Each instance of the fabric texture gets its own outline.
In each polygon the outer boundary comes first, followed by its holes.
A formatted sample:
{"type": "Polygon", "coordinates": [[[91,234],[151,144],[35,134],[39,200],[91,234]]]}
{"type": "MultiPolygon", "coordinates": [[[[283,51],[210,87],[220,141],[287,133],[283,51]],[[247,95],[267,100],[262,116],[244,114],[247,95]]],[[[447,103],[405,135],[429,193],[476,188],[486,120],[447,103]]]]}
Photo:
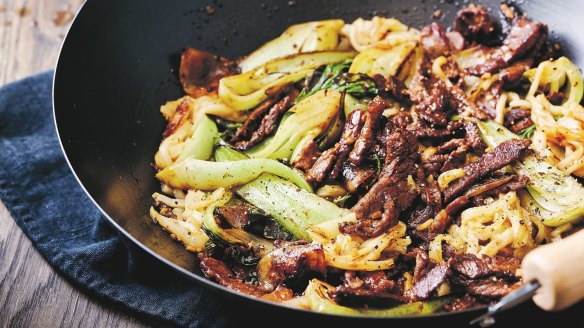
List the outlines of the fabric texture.
{"type": "Polygon", "coordinates": [[[47,72],[0,88],[0,197],[16,221],[42,255],[53,267],[78,286],[150,320],[190,327],[223,327],[228,325],[232,311],[225,311],[225,300],[175,272],[133,245],[106,220],[78,184],[66,162],[59,144],[53,122],[51,103],[52,72],[47,72]]]}

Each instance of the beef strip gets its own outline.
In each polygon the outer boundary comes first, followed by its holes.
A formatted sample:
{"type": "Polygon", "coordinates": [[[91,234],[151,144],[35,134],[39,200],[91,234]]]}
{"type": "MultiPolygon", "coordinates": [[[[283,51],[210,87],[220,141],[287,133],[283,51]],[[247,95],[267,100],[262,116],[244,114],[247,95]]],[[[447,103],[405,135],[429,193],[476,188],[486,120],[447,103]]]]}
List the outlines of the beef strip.
{"type": "Polygon", "coordinates": [[[452,45],[443,27],[439,24],[435,22],[423,28],[421,32],[421,44],[425,54],[432,59],[436,58],[440,56],[446,56],[452,52],[456,49],[456,45],[452,45]]]}
{"type": "Polygon", "coordinates": [[[479,160],[464,167],[465,172],[464,176],[451,183],[443,193],[445,202],[449,202],[462,193],[475,182],[488,174],[505,166],[521,158],[525,153],[532,141],[521,139],[511,139],[502,143],[490,152],[483,155],[479,160]]]}
{"type": "Polygon", "coordinates": [[[186,94],[195,98],[216,92],[220,81],[223,77],[238,74],[239,70],[237,63],[216,55],[193,48],[187,48],[182,51],[179,72],[180,81],[186,94]]]}
{"type": "Polygon", "coordinates": [[[474,308],[480,306],[485,305],[474,297],[473,295],[466,294],[462,297],[456,298],[444,305],[444,309],[448,312],[456,312],[474,308]]]}
{"type": "Polygon", "coordinates": [[[347,162],[343,166],[342,174],[345,182],[345,187],[349,192],[354,193],[361,187],[373,179],[376,173],[376,170],[370,167],[359,167],[351,163],[347,162]]]}
{"type": "Polygon", "coordinates": [[[276,248],[264,256],[259,262],[257,267],[258,277],[262,285],[268,290],[273,290],[276,286],[289,280],[301,278],[309,272],[324,274],[326,273],[326,262],[324,252],[321,244],[310,244],[304,241],[290,242],[279,241],[275,244],[276,248]]]}
{"type": "Polygon", "coordinates": [[[262,119],[257,130],[253,131],[249,140],[241,140],[235,143],[233,147],[239,150],[247,150],[264,140],[265,137],[273,133],[277,126],[277,123],[288,109],[291,107],[298,94],[298,90],[293,89],[289,94],[273,105],[267,113],[262,119]]]}
{"type": "Polygon", "coordinates": [[[495,20],[489,16],[487,9],[485,7],[472,4],[471,5],[458,11],[453,26],[454,30],[459,32],[469,43],[477,43],[489,45],[497,42],[497,38],[500,30],[495,20]]]}
{"type": "Polygon", "coordinates": [[[430,297],[432,292],[438,288],[443,282],[445,282],[451,271],[449,263],[440,263],[433,268],[422,278],[413,285],[412,288],[406,291],[405,296],[409,298],[412,301],[416,301],[425,300],[430,297]]]}
{"type": "Polygon", "coordinates": [[[464,278],[473,280],[493,276],[515,280],[518,280],[517,272],[520,267],[520,262],[518,259],[509,257],[497,256],[490,257],[486,256],[479,258],[472,254],[464,253],[454,257],[452,268],[458,274],[464,276],[464,278]]]}
{"type": "Polygon", "coordinates": [[[313,167],[318,158],[322,155],[318,147],[318,144],[314,140],[310,140],[306,145],[305,144],[299,152],[293,163],[294,167],[307,171],[312,167],[313,167]]]}
{"type": "Polygon", "coordinates": [[[469,196],[469,200],[476,206],[481,206],[485,204],[487,198],[493,198],[501,194],[505,194],[509,192],[520,190],[525,188],[529,182],[529,178],[521,175],[513,175],[509,176],[505,176],[500,178],[493,179],[481,185],[473,187],[466,192],[469,196]]]}
{"type": "Polygon", "coordinates": [[[266,290],[260,286],[246,283],[235,275],[235,274],[226,264],[221,261],[208,256],[204,253],[199,253],[200,267],[204,274],[210,279],[215,281],[220,284],[236,291],[257,297],[260,297],[270,292],[270,290],[266,290]]]}
{"type": "Polygon", "coordinates": [[[507,67],[502,69],[499,73],[499,79],[503,84],[503,88],[508,89],[516,87],[519,83],[523,77],[524,73],[531,68],[534,62],[534,58],[527,58],[518,61],[507,67]]]}
{"type": "Polygon", "coordinates": [[[519,134],[523,130],[533,125],[534,124],[531,118],[531,111],[529,110],[518,108],[513,108],[505,113],[504,120],[504,125],[514,133],[519,134]]]}
{"type": "Polygon", "coordinates": [[[499,99],[503,93],[503,83],[500,81],[494,81],[488,89],[481,92],[475,97],[474,101],[478,110],[483,113],[489,118],[494,119],[497,113],[496,108],[499,99]]]}
{"type": "Polygon", "coordinates": [[[418,247],[414,249],[410,252],[415,258],[415,264],[413,274],[414,282],[420,281],[424,276],[428,274],[428,273],[431,268],[431,263],[429,259],[428,254],[422,249],[418,247]]]}
{"type": "Polygon", "coordinates": [[[485,145],[480,135],[479,129],[476,123],[472,121],[464,122],[464,128],[466,132],[465,135],[465,140],[466,144],[470,146],[476,153],[483,154],[485,147],[485,145]]]}
{"type": "Polygon", "coordinates": [[[246,120],[233,136],[230,141],[232,143],[236,143],[243,140],[248,140],[251,136],[254,131],[258,128],[259,124],[265,115],[279,99],[275,97],[269,97],[257,106],[248,116],[246,120]]]}
{"type": "Polygon", "coordinates": [[[474,296],[491,299],[500,299],[519,287],[520,283],[510,284],[504,280],[496,279],[497,280],[489,279],[483,280],[475,280],[469,283],[466,287],[467,292],[474,296]]]}
{"type": "Polygon", "coordinates": [[[385,100],[379,96],[376,96],[368,105],[368,110],[364,114],[364,123],[359,133],[359,137],[355,142],[353,150],[349,153],[348,161],[356,165],[360,165],[365,154],[374,144],[374,135],[382,113],[386,106],[385,100]]]}
{"type": "Polygon", "coordinates": [[[367,239],[379,235],[397,223],[398,213],[410,207],[417,195],[407,183],[407,177],[416,173],[416,162],[419,156],[417,142],[414,136],[406,131],[401,132],[397,131],[388,136],[385,163],[377,182],[370,189],[357,203],[352,209],[356,214],[358,222],[346,223],[340,226],[340,231],[347,234],[357,235],[367,239]]]}
{"type": "Polygon", "coordinates": [[[331,181],[337,178],[342,169],[343,165],[347,159],[351,150],[351,148],[359,136],[359,134],[364,123],[365,112],[358,110],[356,110],[350,113],[344,126],[340,141],[336,143],[333,147],[325,151],[316,161],[314,165],[307,173],[306,180],[310,182],[321,182],[326,178],[331,181]]]}
{"type": "Polygon", "coordinates": [[[411,124],[406,129],[413,134],[416,138],[420,140],[433,139],[439,139],[451,138],[461,134],[463,122],[459,121],[449,121],[447,125],[444,129],[438,129],[427,126],[421,122],[418,122],[411,124]]]}
{"type": "Polygon", "coordinates": [[[386,98],[390,97],[402,103],[409,104],[410,100],[409,92],[406,86],[398,79],[392,75],[385,77],[378,74],[373,77],[373,79],[379,91],[380,90],[382,96],[386,98]]]}
{"type": "Polygon", "coordinates": [[[434,218],[440,212],[442,208],[442,198],[441,191],[437,182],[434,182],[426,184],[420,187],[422,189],[420,193],[422,202],[418,206],[412,213],[408,221],[408,225],[411,229],[415,229],[420,224],[425,222],[430,219],[434,218]]]}
{"type": "Polygon", "coordinates": [[[166,138],[171,135],[181,126],[188,120],[190,111],[190,105],[189,100],[185,99],[178,104],[176,109],[168,123],[163,133],[163,137],[166,138]]]}
{"type": "Polygon", "coordinates": [[[353,271],[346,271],[343,281],[343,284],[335,288],[330,295],[334,301],[340,304],[354,306],[387,306],[396,302],[403,303],[408,302],[406,298],[396,292],[396,283],[388,278],[385,272],[381,271],[365,272],[361,272],[357,273],[353,271]]]}
{"type": "Polygon", "coordinates": [[[231,227],[238,229],[244,229],[250,222],[249,211],[253,208],[250,204],[243,202],[222,206],[216,207],[215,212],[216,214],[221,216],[229,225],[231,227]]]}
{"type": "Polygon", "coordinates": [[[510,63],[525,56],[530,53],[537,53],[547,41],[547,36],[548,30],[546,25],[538,22],[533,22],[523,17],[515,21],[509,33],[503,42],[502,47],[492,48],[488,53],[484,62],[467,68],[467,72],[474,75],[481,75],[485,73],[492,73],[504,67],[510,63]]]}

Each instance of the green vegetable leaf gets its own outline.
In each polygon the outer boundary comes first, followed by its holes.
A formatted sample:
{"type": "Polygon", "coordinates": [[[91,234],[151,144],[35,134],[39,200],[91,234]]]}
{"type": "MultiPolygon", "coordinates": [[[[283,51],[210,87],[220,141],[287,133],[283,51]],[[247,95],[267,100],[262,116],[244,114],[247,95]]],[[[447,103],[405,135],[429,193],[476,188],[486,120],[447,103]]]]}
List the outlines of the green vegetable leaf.
{"type": "Polygon", "coordinates": [[[532,139],[533,136],[535,131],[536,131],[536,127],[535,124],[534,124],[529,127],[524,129],[519,132],[518,136],[524,139],[532,139]]]}
{"type": "Polygon", "coordinates": [[[378,94],[378,90],[373,79],[364,74],[354,74],[348,73],[353,60],[345,60],[344,62],[322,66],[306,78],[305,83],[306,87],[300,93],[296,100],[297,103],[321,90],[332,89],[347,93],[355,97],[360,98],[369,96],[373,97],[378,94]]]}

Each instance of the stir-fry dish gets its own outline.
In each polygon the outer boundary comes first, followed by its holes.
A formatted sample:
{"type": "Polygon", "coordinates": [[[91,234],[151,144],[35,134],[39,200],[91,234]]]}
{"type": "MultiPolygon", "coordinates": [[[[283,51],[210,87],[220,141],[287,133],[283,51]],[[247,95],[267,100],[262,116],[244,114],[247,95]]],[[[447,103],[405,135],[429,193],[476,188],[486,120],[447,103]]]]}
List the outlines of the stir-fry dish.
{"type": "Polygon", "coordinates": [[[179,75],[186,95],[160,107],[168,124],[155,159],[156,177],[163,185],[150,210],[152,219],[198,256],[200,271],[211,280],[239,292],[294,307],[335,314],[378,316],[420,315],[444,311],[458,311],[493,303],[522,285],[520,263],[525,254],[540,245],[561,239],[579,229],[584,215],[584,189],[579,179],[584,176],[584,130],[583,83],[580,71],[548,38],[548,27],[504,5],[502,23],[492,18],[484,7],[473,5],[460,10],[450,30],[435,22],[418,30],[391,18],[358,19],[350,23],[337,19],[296,24],[252,53],[234,61],[196,49],[183,50],[179,75]]]}

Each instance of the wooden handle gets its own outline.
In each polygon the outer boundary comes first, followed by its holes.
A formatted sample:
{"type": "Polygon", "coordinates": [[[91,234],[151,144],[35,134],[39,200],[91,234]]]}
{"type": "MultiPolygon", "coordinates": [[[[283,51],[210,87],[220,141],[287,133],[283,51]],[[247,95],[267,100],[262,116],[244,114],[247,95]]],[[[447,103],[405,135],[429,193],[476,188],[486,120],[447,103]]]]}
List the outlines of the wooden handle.
{"type": "Polygon", "coordinates": [[[542,246],[534,250],[527,254],[522,263],[523,277],[525,281],[537,280],[542,286],[533,298],[534,302],[540,307],[545,310],[551,311],[560,310],[570,306],[584,298],[584,229],[560,241],[542,246]]]}

